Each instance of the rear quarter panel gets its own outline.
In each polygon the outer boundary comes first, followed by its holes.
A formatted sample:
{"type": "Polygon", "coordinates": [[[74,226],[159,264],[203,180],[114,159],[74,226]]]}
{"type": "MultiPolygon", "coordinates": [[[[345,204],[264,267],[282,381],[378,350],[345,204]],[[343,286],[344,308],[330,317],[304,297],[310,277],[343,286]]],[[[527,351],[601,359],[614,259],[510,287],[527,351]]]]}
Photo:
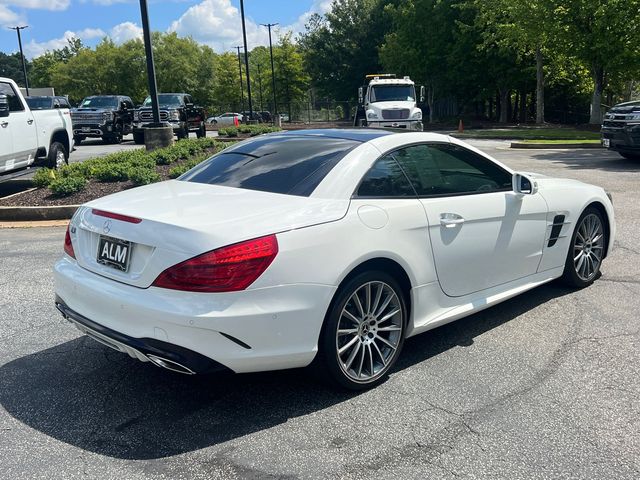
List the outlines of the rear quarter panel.
{"type": "Polygon", "coordinates": [[[48,155],[49,149],[53,135],[57,132],[66,132],[69,143],[68,147],[70,151],[73,147],[73,134],[71,118],[69,109],[50,109],[46,110],[37,110],[31,111],[37,124],[38,140],[38,149],[43,148],[46,155],[48,155]]]}

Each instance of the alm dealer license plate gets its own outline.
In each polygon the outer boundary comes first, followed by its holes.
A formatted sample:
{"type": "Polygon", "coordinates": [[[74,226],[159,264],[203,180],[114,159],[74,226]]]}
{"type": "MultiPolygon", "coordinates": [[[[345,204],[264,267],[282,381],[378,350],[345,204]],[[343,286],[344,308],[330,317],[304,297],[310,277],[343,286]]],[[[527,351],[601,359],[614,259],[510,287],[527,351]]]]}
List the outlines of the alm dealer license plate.
{"type": "Polygon", "coordinates": [[[129,266],[130,254],[132,246],[130,242],[102,235],[101,235],[99,240],[97,262],[101,264],[107,265],[127,273],[129,266]]]}

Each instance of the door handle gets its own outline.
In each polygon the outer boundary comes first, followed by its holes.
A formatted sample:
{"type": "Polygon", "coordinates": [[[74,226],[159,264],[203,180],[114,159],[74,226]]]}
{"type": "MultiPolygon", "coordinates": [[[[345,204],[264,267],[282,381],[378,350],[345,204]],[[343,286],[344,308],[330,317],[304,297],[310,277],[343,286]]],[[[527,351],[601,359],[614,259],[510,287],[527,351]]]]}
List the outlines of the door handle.
{"type": "Polygon", "coordinates": [[[32,119],[28,119],[27,122],[29,125],[33,124],[34,120],[32,119]]]}
{"type": "Polygon", "coordinates": [[[4,128],[8,126],[9,122],[5,121],[4,120],[1,124],[0,122],[0,126],[2,126],[4,128]]]}
{"type": "Polygon", "coordinates": [[[458,214],[452,213],[442,213],[440,216],[440,223],[442,227],[449,228],[453,228],[464,223],[464,218],[458,214]]]}

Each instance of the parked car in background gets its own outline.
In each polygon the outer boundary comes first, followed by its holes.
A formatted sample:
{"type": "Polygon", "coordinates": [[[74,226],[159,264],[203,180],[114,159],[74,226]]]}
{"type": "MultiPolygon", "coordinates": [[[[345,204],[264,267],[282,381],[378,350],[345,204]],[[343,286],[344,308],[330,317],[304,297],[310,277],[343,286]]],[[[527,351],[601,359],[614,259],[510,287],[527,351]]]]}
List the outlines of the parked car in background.
{"type": "Polygon", "coordinates": [[[31,110],[45,110],[50,109],[63,108],[70,109],[71,106],[67,98],[63,96],[29,96],[24,98],[25,99],[31,110]]]}
{"type": "Polygon", "coordinates": [[[120,143],[123,136],[132,132],[133,128],[133,122],[134,104],[128,96],[116,95],[100,95],[85,97],[76,108],[71,110],[75,143],[78,144],[87,138],[101,138],[107,143],[120,143]]]}
{"type": "MultiPolygon", "coordinates": [[[[187,138],[190,132],[195,132],[198,138],[205,137],[206,133],[205,123],[206,115],[205,109],[195,104],[190,94],[183,93],[160,93],[158,97],[160,109],[160,121],[170,123],[174,133],[178,139],[187,138]]],[[[141,107],[135,111],[133,135],[135,143],[141,144],[144,143],[144,129],[153,123],[153,113],[151,103],[151,98],[147,97],[141,107]]]]}
{"type": "Polygon", "coordinates": [[[241,112],[242,114],[243,123],[249,123],[249,121],[251,121],[255,123],[262,123],[263,121],[262,117],[259,112],[255,111],[251,112],[251,117],[249,110],[241,112]]]}
{"type": "Polygon", "coordinates": [[[225,126],[233,126],[235,123],[235,119],[237,119],[238,123],[242,123],[242,114],[236,113],[227,112],[219,115],[218,116],[214,116],[207,118],[207,123],[214,125],[225,126]]]}
{"type": "Polygon", "coordinates": [[[273,121],[273,117],[271,113],[268,111],[259,111],[258,114],[259,114],[261,118],[263,123],[270,123],[273,121]]]}
{"type": "Polygon", "coordinates": [[[635,101],[618,104],[611,108],[605,115],[601,131],[602,141],[603,146],[609,149],[617,152],[624,157],[630,159],[640,159],[640,101],[635,101]]]}
{"type": "Polygon", "coordinates": [[[0,78],[0,173],[12,172],[32,165],[40,160],[48,167],[55,168],[68,163],[69,154],[73,147],[73,139],[72,124],[69,109],[64,108],[41,110],[31,110],[14,81],[8,78],[0,78]]]}

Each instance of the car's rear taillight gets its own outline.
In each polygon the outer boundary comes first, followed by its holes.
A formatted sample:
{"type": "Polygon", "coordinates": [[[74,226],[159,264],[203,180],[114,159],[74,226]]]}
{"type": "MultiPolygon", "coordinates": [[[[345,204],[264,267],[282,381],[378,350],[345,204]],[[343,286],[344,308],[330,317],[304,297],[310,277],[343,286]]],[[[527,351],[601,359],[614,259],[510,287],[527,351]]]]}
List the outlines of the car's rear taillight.
{"type": "Polygon", "coordinates": [[[69,224],[66,231],[64,243],[64,252],[71,257],[75,259],[75,254],[70,234],[70,224],[69,224]]]}
{"type": "Polygon", "coordinates": [[[160,274],[153,283],[152,286],[176,290],[199,292],[227,292],[243,290],[253,283],[267,268],[278,254],[278,244],[275,234],[243,242],[214,250],[185,261],[171,267],[160,274]]]}

